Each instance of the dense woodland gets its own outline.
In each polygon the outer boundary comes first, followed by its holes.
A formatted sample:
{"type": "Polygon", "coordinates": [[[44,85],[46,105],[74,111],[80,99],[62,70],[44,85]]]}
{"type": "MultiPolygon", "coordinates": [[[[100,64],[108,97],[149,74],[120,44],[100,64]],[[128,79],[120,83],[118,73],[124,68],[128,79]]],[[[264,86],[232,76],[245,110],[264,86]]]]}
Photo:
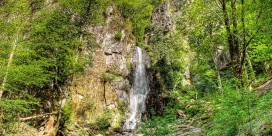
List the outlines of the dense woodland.
{"type": "MultiPolygon", "coordinates": [[[[94,40],[95,35],[88,32],[83,28],[87,25],[106,25],[107,6],[115,6],[136,40],[136,45],[144,49],[149,54],[151,61],[151,66],[148,70],[150,74],[150,83],[151,93],[158,99],[166,100],[158,103],[160,108],[149,106],[140,126],[135,133],[151,136],[160,136],[184,134],[191,135],[186,129],[201,130],[201,135],[217,136],[222,135],[226,136],[239,135],[257,135],[268,136],[272,134],[272,0],[266,0],[119,0],[0,0],[0,135],[20,135],[20,121],[34,128],[38,128],[43,121],[33,115],[56,114],[58,127],[58,135],[64,135],[71,122],[70,118],[73,108],[66,103],[64,107],[59,101],[65,97],[69,97],[70,92],[69,87],[76,75],[83,75],[87,67],[93,67],[92,52],[100,47],[94,40]],[[166,28],[151,22],[159,6],[170,5],[169,11],[172,23],[166,28]],[[32,116],[34,119],[25,119],[32,116]]],[[[107,129],[111,127],[108,122],[111,117],[106,115],[95,123],[87,126],[88,131],[84,131],[83,127],[76,127],[81,130],[77,135],[97,135],[90,132],[96,131],[106,135],[112,135],[115,130],[107,129]]],[[[115,34],[115,40],[121,40],[122,33],[115,34]]],[[[127,111],[124,105],[121,110],[127,111]]],[[[22,131],[32,131],[26,128],[22,131]]]]}

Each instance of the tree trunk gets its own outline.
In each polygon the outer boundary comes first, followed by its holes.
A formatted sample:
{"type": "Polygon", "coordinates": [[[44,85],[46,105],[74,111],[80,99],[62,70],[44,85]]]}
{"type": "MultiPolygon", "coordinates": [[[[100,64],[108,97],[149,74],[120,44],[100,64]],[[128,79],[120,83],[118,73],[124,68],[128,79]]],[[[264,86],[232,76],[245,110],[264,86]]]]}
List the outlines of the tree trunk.
{"type": "Polygon", "coordinates": [[[10,67],[13,59],[14,53],[16,49],[18,43],[19,37],[19,30],[16,34],[16,35],[15,39],[13,43],[13,47],[9,57],[7,67],[3,81],[0,89],[0,100],[2,97],[3,93],[5,89],[5,86],[7,81],[9,70],[10,67]]]}
{"type": "Polygon", "coordinates": [[[104,97],[104,104],[107,105],[106,94],[106,81],[103,81],[104,91],[104,95],[103,93],[104,97]]]}
{"type": "Polygon", "coordinates": [[[224,18],[224,22],[228,37],[229,52],[230,54],[232,67],[233,73],[236,78],[240,79],[240,70],[239,72],[240,66],[240,55],[239,44],[238,35],[237,26],[236,13],[235,15],[236,9],[235,4],[235,0],[231,0],[232,13],[233,27],[233,31],[231,31],[230,21],[229,21],[227,8],[226,4],[226,0],[220,0],[222,10],[224,18]]]}
{"type": "Polygon", "coordinates": [[[248,52],[246,52],[246,57],[249,68],[250,68],[251,78],[253,84],[256,83],[256,78],[254,70],[250,59],[249,56],[248,52]]]}
{"type": "Polygon", "coordinates": [[[218,55],[216,50],[216,54],[214,55],[212,55],[213,60],[217,74],[217,79],[218,87],[219,91],[223,94],[223,91],[221,79],[220,71],[217,65],[218,56],[217,58],[218,55]]]}
{"type": "Polygon", "coordinates": [[[231,32],[231,33],[233,40],[232,38],[233,43],[231,48],[230,46],[230,51],[232,60],[232,64],[234,76],[238,78],[239,79],[241,79],[241,75],[242,71],[240,71],[240,56],[239,41],[238,37],[237,22],[236,6],[235,3],[236,5],[236,0],[231,0],[232,16],[232,22],[233,28],[233,32],[231,32]]]}

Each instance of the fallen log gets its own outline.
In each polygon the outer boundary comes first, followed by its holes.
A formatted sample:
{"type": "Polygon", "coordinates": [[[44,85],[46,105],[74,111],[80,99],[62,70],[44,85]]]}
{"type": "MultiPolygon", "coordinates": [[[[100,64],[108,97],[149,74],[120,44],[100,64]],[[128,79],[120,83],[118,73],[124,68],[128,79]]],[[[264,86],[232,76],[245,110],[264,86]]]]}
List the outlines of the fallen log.
{"type": "Polygon", "coordinates": [[[271,79],[267,81],[255,89],[259,90],[258,91],[258,96],[261,96],[266,93],[272,89],[272,79],[271,79]]]}
{"type": "Polygon", "coordinates": [[[19,121],[25,121],[38,118],[45,118],[51,115],[56,115],[59,113],[57,112],[53,112],[51,113],[47,113],[39,115],[36,115],[28,117],[23,118],[19,118],[19,121]]]}

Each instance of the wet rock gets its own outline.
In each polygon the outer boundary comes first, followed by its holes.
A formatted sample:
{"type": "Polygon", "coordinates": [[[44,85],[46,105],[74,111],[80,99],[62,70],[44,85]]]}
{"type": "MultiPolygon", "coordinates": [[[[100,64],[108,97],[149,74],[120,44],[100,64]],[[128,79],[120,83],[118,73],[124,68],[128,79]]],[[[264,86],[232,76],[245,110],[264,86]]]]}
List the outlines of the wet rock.
{"type": "MultiPolygon", "coordinates": [[[[151,60],[149,55],[148,54],[145,50],[142,50],[143,63],[146,67],[147,69],[150,68],[151,64],[151,60]]],[[[134,51],[132,55],[133,57],[131,59],[132,69],[135,70],[136,68],[137,63],[138,59],[138,56],[136,50],[135,52],[136,48],[135,46],[134,51]]]]}

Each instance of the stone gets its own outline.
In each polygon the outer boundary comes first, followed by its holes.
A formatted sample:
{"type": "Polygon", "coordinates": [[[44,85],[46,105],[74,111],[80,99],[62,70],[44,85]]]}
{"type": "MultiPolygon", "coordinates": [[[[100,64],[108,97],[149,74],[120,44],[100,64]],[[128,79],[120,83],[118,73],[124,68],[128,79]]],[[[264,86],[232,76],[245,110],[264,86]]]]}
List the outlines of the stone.
{"type": "Polygon", "coordinates": [[[177,113],[180,117],[186,117],[186,115],[184,111],[180,110],[178,110],[177,113]]]}

